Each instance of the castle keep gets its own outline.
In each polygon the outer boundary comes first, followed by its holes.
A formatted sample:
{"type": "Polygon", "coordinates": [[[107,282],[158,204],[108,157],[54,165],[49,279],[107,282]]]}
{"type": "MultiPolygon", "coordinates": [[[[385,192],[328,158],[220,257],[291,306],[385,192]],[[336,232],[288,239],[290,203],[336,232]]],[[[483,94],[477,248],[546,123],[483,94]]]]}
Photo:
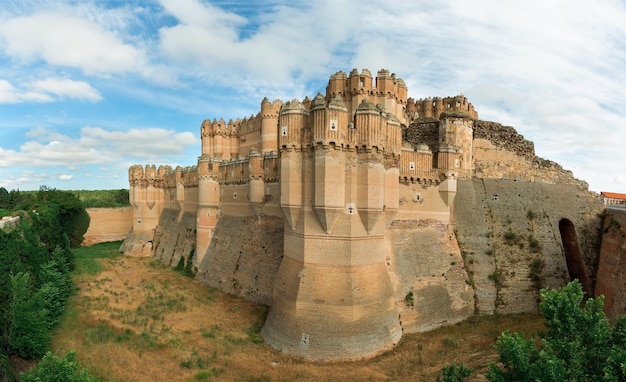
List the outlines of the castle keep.
{"type": "Polygon", "coordinates": [[[577,276],[593,288],[595,232],[577,236],[576,229],[596,225],[597,208],[581,183],[554,163],[536,159],[531,142],[499,125],[479,121],[476,111],[464,96],[412,100],[404,81],[383,69],[374,78],[368,70],[354,70],[348,75],[340,71],[331,76],[324,95],[286,102],[262,100],[259,114],[238,120],[206,120],[201,124],[202,151],[195,166],[173,169],[167,166],[132,166],[129,171],[133,226],[123,246],[126,254],[155,256],[168,265],[192,265],[199,281],[271,306],[262,332],[266,341],[275,348],[310,359],[347,359],[371,356],[397,344],[403,332],[422,331],[463,320],[472,314],[535,311],[538,284],[556,287],[577,276]],[[511,231],[540,241],[542,250],[533,252],[503,240],[503,233],[511,231]],[[533,260],[541,261],[540,280],[527,269],[533,260]],[[550,197],[557,198],[566,204],[561,212],[550,197]],[[555,233],[562,223],[571,228],[555,233]],[[522,214],[524,223],[511,221],[522,214]],[[563,243],[573,241],[571,251],[563,243]]]}

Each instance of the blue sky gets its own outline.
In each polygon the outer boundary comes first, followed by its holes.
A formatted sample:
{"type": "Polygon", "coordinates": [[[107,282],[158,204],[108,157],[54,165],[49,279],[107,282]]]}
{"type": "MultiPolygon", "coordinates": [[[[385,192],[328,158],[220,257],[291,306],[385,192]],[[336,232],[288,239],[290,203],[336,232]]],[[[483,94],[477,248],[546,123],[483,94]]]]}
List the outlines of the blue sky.
{"type": "Polygon", "coordinates": [[[626,22],[626,2],[565,0],[512,2],[480,1],[373,1],[367,0],[271,1],[182,0],[128,1],[0,0],[0,188],[28,190],[44,185],[61,189],[115,189],[128,187],[127,170],[131,164],[193,165],[200,153],[199,127],[205,118],[237,119],[257,113],[262,98],[289,100],[323,92],[328,78],[335,71],[367,68],[374,72],[386,68],[407,82],[410,97],[466,95],[482,119],[510,125],[534,143],[537,155],[559,163],[589,184],[592,191],[626,192],[626,22]]]}

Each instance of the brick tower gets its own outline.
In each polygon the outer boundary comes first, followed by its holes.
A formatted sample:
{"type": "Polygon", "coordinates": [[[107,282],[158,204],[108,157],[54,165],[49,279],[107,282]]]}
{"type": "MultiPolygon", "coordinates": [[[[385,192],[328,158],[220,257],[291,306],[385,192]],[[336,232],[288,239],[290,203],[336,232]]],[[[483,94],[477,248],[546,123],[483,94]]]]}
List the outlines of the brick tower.
{"type": "Polygon", "coordinates": [[[393,346],[402,336],[393,290],[385,261],[385,231],[387,220],[398,208],[398,173],[397,162],[401,149],[401,124],[394,113],[386,111],[384,104],[396,111],[406,102],[406,86],[383,70],[376,81],[385,89],[379,95],[367,70],[359,74],[355,69],[348,77],[341,71],[332,77],[325,97],[319,94],[307,105],[295,100],[284,104],[279,116],[279,137],[281,185],[281,205],[285,218],[284,255],[274,286],[273,301],[262,333],[271,346],[309,359],[356,358],[366,357],[393,346]]]}

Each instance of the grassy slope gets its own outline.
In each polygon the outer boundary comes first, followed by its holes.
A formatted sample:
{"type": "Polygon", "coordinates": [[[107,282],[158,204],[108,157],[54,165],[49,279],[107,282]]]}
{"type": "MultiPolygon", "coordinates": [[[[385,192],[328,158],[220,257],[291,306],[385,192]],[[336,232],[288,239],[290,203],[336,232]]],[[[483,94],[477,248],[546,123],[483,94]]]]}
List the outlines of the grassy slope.
{"type": "Polygon", "coordinates": [[[266,308],[209,288],[168,268],[164,268],[150,259],[123,257],[117,253],[118,242],[82,248],[76,251],[76,267],[74,278],[78,291],[70,298],[67,310],[55,334],[53,345],[58,354],[73,349],[77,350],[80,362],[104,380],[129,381],[165,381],[216,380],[254,381],[389,380],[433,381],[443,365],[462,362],[476,370],[474,379],[479,380],[488,363],[498,360],[492,344],[503,329],[530,332],[543,329],[543,318],[534,315],[472,318],[464,323],[421,334],[406,335],[400,344],[390,352],[369,360],[328,364],[313,364],[279,353],[263,343],[258,331],[266,313],[266,308]]]}

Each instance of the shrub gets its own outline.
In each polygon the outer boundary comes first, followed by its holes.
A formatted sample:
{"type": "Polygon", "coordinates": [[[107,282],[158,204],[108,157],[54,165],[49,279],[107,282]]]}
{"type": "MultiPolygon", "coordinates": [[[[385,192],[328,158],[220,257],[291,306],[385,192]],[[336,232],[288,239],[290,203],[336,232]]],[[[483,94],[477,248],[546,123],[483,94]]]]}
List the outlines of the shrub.
{"type": "Polygon", "coordinates": [[[498,286],[501,284],[502,278],[500,274],[501,273],[495,272],[488,275],[488,279],[492,281],[498,286]]]}
{"type": "Polygon", "coordinates": [[[534,259],[529,266],[530,269],[529,276],[533,281],[538,282],[540,281],[541,276],[540,276],[545,264],[542,260],[538,259],[534,259]]]}
{"type": "Polygon", "coordinates": [[[412,308],[414,307],[414,295],[412,291],[409,291],[405,297],[405,303],[407,307],[412,308]]]}
{"type": "Polygon", "coordinates": [[[472,373],[472,369],[467,367],[463,364],[454,364],[452,365],[443,367],[440,374],[437,378],[437,382],[463,382],[467,380],[472,373]]]}
{"type": "Polygon", "coordinates": [[[27,372],[21,374],[21,382],[40,382],[44,381],[49,382],[95,382],[96,378],[89,374],[87,368],[80,370],[80,366],[76,359],[76,352],[70,351],[62,358],[48,352],[39,363],[36,368],[32,368],[27,372]]]}

